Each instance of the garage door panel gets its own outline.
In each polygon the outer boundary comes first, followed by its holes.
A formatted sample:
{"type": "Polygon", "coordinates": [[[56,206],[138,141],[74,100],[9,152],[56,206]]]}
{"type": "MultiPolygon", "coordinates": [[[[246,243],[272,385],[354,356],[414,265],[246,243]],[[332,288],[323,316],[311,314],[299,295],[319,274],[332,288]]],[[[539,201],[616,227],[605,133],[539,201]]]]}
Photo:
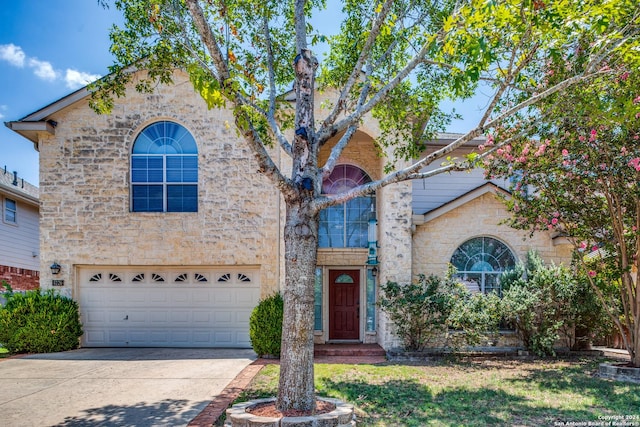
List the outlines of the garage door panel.
{"type": "Polygon", "coordinates": [[[199,327],[205,327],[210,325],[214,325],[214,319],[212,313],[209,311],[193,311],[192,314],[192,322],[199,327]]]}
{"type": "Polygon", "coordinates": [[[111,346],[208,347],[251,347],[248,333],[250,312],[259,302],[260,292],[257,270],[247,269],[244,273],[221,267],[182,268],[174,271],[135,267],[107,267],[98,269],[80,269],[80,287],[79,298],[84,329],[83,346],[111,346]]]}

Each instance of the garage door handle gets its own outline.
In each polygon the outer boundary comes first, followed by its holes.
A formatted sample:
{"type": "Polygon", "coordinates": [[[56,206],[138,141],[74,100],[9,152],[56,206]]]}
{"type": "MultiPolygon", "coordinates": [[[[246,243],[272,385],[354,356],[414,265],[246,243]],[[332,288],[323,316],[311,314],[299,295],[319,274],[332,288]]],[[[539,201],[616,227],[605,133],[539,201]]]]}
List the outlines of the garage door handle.
{"type": "Polygon", "coordinates": [[[124,320],[128,320],[128,315],[127,315],[122,319],[124,320]]]}

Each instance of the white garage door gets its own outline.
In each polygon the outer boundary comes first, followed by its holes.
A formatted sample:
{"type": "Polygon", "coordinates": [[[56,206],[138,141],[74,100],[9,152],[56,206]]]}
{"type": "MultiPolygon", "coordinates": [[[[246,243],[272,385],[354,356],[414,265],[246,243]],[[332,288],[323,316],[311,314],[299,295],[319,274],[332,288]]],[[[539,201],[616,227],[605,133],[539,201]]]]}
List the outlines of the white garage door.
{"type": "Polygon", "coordinates": [[[84,332],[82,346],[91,347],[233,347],[250,348],[249,331],[249,319],[252,309],[258,304],[260,296],[259,271],[255,268],[234,268],[130,268],[80,268],[79,273],[79,300],[84,332]]]}

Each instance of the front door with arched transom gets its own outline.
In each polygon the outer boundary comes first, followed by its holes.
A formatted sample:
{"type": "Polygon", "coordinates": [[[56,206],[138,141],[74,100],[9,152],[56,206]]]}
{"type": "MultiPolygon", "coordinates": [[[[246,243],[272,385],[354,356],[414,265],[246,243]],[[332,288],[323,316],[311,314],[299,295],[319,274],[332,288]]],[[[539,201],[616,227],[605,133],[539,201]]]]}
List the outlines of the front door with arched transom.
{"type": "Polygon", "coordinates": [[[360,270],[329,270],[329,340],[360,340],[360,270]]]}

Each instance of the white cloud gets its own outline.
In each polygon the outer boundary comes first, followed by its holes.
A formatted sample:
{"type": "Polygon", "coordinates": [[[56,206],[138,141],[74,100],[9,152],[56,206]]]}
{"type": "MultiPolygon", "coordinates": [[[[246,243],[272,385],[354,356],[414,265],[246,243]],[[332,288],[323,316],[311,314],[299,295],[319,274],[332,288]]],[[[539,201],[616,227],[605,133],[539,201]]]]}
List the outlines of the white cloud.
{"type": "Polygon", "coordinates": [[[11,44],[5,45],[0,45],[0,59],[4,60],[8,62],[12,65],[18,67],[23,67],[24,65],[26,56],[23,50],[18,46],[11,44]]]}
{"type": "Polygon", "coordinates": [[[33,70],[34,75],[43,80],[53,82],[60,79],[64,80],[68,88],[75,89],[87,85],[102,76],[79,71],[74,69],[67,69],[65,75],[60,71],[55,69],[51,63],[47,61],[43,61],[33,57],[27,57],[22,48],[13,44],[0,45],[0,60],[7,61],[10,65],[21,68],[26,65],[33,70]]]}
{"type": "Polygon", "coordinates": [[[28,66],[34,69],[34,74],[38,77],[44,80],[52,81],[57,80],[58,74],[50,63],[46,61],[41,61],[34,58],[30,58],[28,66]]]}
{"type": "Polygon", "coordinates": [[[82,72],[72,69],[67,69],[66,71],[65,80],[67,87],[71,89],[76,89],[84,86],[96,80],[102,76],[98,75],[82,72]]]}
{"type": "Polygon", "coordinates": [[[4,118],[5,117],[4,112],[8,110],[8,107],[5,105],[0,105],[0,120],[4,118]]]}

